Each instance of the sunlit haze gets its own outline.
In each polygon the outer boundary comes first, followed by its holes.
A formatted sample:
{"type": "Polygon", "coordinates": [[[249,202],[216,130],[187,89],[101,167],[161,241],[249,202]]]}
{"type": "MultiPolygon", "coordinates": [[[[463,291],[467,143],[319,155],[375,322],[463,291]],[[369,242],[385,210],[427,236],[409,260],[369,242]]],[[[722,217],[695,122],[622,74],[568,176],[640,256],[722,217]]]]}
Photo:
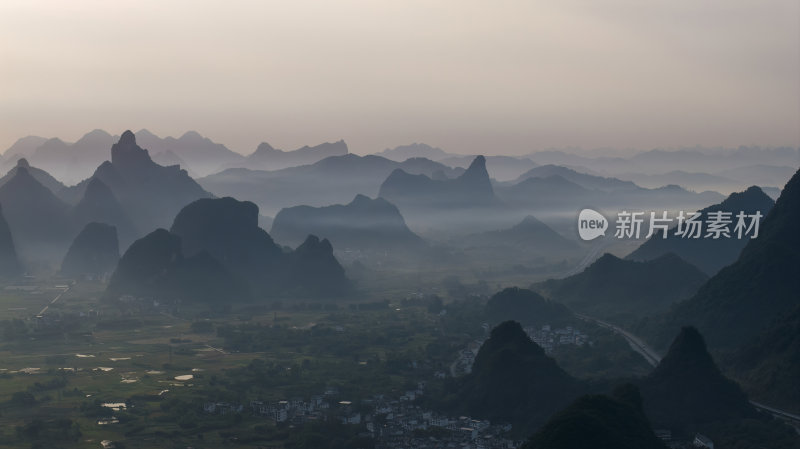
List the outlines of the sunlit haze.
{"type": "Polygon", "coordinates": [[[0,152],[25,135],[57,136],[72,142],[96,127],[114,133],[145,128],[163,137],[195,130],[241,153],[251,153],[262,140],[284,150],[343,138],[355,153],[369,153],[412,142],[424,142],[456,153],[519,154],[551,147],[673,148],[687,146],[800,146],[800,7],[796,0],[632,1],[423,1],[381,2],[356,0],[326,1],[30,1],[4,0],[0,8],[0,152]]]}

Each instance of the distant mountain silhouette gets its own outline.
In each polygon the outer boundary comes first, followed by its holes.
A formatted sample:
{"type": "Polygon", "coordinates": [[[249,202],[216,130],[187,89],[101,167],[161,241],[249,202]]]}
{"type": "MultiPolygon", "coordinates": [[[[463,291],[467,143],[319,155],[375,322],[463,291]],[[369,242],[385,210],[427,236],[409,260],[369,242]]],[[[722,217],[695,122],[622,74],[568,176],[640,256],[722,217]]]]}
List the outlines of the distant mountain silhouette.
{"type": "Polygon", "coordinates": [[[716,173],[727,178],[735,179],[743,183],[769,187],[779,187],[787,182],[793,175],[796,167],[800,160],[795,161],[797,162],[784,165],[770,165],[760,162],[755,164],[728,169],[716,173]]]}
{"type": "Polygon", "coordinates": [[[496,205],[497,201],[486,167],[486,158],[478,155],[467,170],[457,178],[440,181],[436,181],[425,175],[412,175],[401,169],[395,169],[383,183],[380,190],[380,196],[392,201],[417,207],[455,207],[464,206],[471,207],[483,205],[496,205]]]}
{"type": "Polygon", "coordinates": [[[666,449],[666,447],[655,435],[644,412],[640,392],[635,386],[628,384],[617,388],[612,396],[600,395],[587,395],[578,399],[568,407],[555,415],[523,445],[523,449],[666,449]]]}
{"type": "Polygon", "coordinates": [[[179,165],[181,168],[186,170],[189,175],[193,177],[198,176],[185,161],[176,154],[170,150],[166,150],[162,152],[157,153],[152,156],[153,161],[160,165],[164,166],[168,166],[179,165]]]}
{"type": "Polygon", "coordinates": [[[742,251],[737,261],[721,270],[700,288],[692,298],[679,304],[671,311],[658,319],[645,324],[642,329],[657,346],[663,346],[667,338],[683,325],[693,324],[703,333],[712,348],[716,350],[733,349],[754,338],[766,329],[768,325],[780,316],[788,313],[800,304],[798,297],[800,290],[800,235],[797,231],[797,225],[800,221],[800,170],[786,185],[781,195],[761,225],[759,237],[750,240],[742,251]]]}
{"type": "Polygon", "coordinates": [[[74,143],[68,143],[58,138],[48,139],[39,145],[32,151],[28,150],[23,154],[33,164],[43,169],[64,183],[73,184],[89,176],[94,168],[106,159],[108,149],[115,139],[109,134],[102,130],[95,130],[86,134],[74,143]]]}
{"type": "Polygon", "coordinates": [[[575,209],[578,204],[598,204],[603,193],[593,190],[587,189],[559,175],[553,175],[546,177],[531,177],[520,181],[512,185],[496,186],[496,192],[499,197],[510,204],[531,210],[575,209]]]}
{"type": "Polygon", "coordinates": [[[351,288],[350,283],[345,276],[344,270],[333,254],[333,247],[327,239],[322,240],[311,234],[294,252],[288,254],[288,267],[287,280],[289,284],[288,291],[300,295],[325,296],[340,296],[348,292],[351,288]]]}
{"type": "MultiPolygon", "coordinates": [[[[206,251],[227,266],[232,272],[239,273],[251,280],[258,281],[273,274],[280,264],[283,256],[281,249],[264,230],[258,227],[258,207],[250,202],[242,202],[229,197],[218,199],[200,199],[189,204],[177,214],[170,231],[181,238],[184,252],[188,257],[206,251]]],[[[270,282],[279,282],[276,278],[270,282]]]]}
{"type": "Polygon", "coordinates": [[[710,191],[698,193],[688,191],[676,185],[669,185],[653,189],[645,189],[629,181],[583,173],[567,167],[554,165],[544,165],[534,168],[519,177],[516,181],[508,183],[499,183],[496,187],[497,195],[509,204],[528,210],[546,209],[551,212],[565,212],[572,213],[585,207],[634,210],[653,210],[657,204],[658,210],[667,210],[675,208],[700,208],[723,199],[719,193],[710,191]]]}
{"type": "Polygon", "coordinates": [[[205,251],[186,259],[181,251],[181,238],[163,229],[158,229],[133,243],[119,261],[106,290],[106,297],[113,299],[126,295],[162,300],[179,300],[191,302],[209,302],[222,303],[251,298],[248,289],[218,261],[205,251]]]}
{"type": "Polygon", "coordinates": [[[188,131],[178,138],[170,137],[161,138],[147,130],[143,129],[135,133],[136,138],[142,147],[149,149],[152,159],[166,166],[178,164],[190,173],[203,176],[219,171],[228,166],[234,165],[245,166],[245,157],[229,149],[224,145],[214,142],[194,131],[188,131]]]}
{"type": "Polygon", "coordinates": [[[61,275],[73,277],[90,275],[94,277],[101,277],[112,274],[120,257],[117,233],[115,226],[102,223],[92,222],[86,225],[77,236],[70,247],[61,265],[61,275]]]}
{"type": "Polygon", "coordinates": [[[486,318],[492,323],[499,323],[511,320],[517,321],[524,326],[541,326],[547,324],[556,326],[574,319],[572,312],[562,304],[547,300],[534,291],[511,286],[493,295],[486,304],[485,311],[486,318]]]}
{"type": "Polygon", "coordinates": [[[5,219],[2,209],[2,205],[0,205],[0,277],[9,277],[19,275],[22,271],[17,255],[12,235],[8,224],[5,219]]]}
{"type": "Polygon", "coordinates": [[[473,231],[495,228],[502,223],[507,223],[508,217],[502,212],[507,212],[505,206],[495,195],[486,167],[486,159],[482,156],[477,156],[468,169],[455,179],[435,180],[424,174],[411,174],[401,169],[395,169],[381,185],[379,195],[396,205],[413,227],[473,231]]]}
{"type": "Polygon", "coordinates": [[[32,176],[27,168],[18,165],[15,176],[0,187],[0,203],[14,239],[19,256],[24,261],[36,260],[41,261],[60,261],[74,233],[68,214],[68,206],[32,176]]]}
{"type": "MultiPolygon", "coordinates": [[[[486,167],[490,177],[499,181],[509,181],[514,180],[527,171],[537,166],[537,164],[527,158],[506,156],[499,155],[495,156],[486,156],[486,167]]],[[[448,157],[439,159],[439,162],[455,167],[468,167],[470,163],[475,159],[476,155],[451,155],[448,157]]]]}
{"type": "Polygon", "coordinates": [[[28,160],[24,158],[17,159],[16,166],[9,170],[7,174],[0,179],[0,187],[16,176],[19,167],[25,168],[36,180],[57,196],[60,196],[65,186],[47,172],[39,168],[33,167],[29,164],[28,160]]]}
{"type": "Polygon", "coordinates": [[[566,304],[575,310],[588,315],[620,322],[628,322],[643,316],[667,310],[673,303],[690,297],[707,280],[707,276],[698,269],[673,254],[668,254],[648,262],[638,262],[623,260],[609,254],[605,254],[581,273],[562,279],[552,279],[533,285],[533,289],[554,300],[566,304]]]}
{"type": "Polygon", "coordinates": [[[394,161],[401,162],[411,158],[424,158],[436,161],[449,157],[456,156],[441,150],[443,149],[432,147],[423,143],[414,143],[407,145],[402,145],[391,149],[387,149],[375,155],[377,155],[394,161]]]}
{"type": "Polygon", "coordinates": [[[526,434],[545,422],[553,413],[566,405],[579,394],[580,386],[563,369],[526,335],[519,323],[508,320],[494,328],[489,339],[484,342],[477,355],[471,373],[455,382],[451,398],[454,411],[498,423],[511,423],[519,434],[526,434]]]}
{"type": "Polygon", "coordinates": [[[348,205],[336,205],[318,208],[307,206],[297,206],[281,210],[276,216],[273,222],[271,233],[279,242],[293,246],[303,242],[309,234],[321,236],[329,239],[338,250],[385,251],[409,251],[420,250],[426,246],[423,240],[408,229],[402,216],[396,207],[382,198],[371,199],[363,195],[357,195],[348,205]]]}
{"type": "Polygon", "coordinates": [[[255,152],[248,156],[241,167],[259,170],[277,170],[290,167],[313,164],[326,158],[333,156],[343,156],[349,153],[346,143],[342,140],[331,143],[327,142],[312,147],[307,146],[291,151],[283,151],[274,148],[266,142],[260,144],[257,148],[255,152]]]}
{"type": "Polygon", "coordinates": [[[92,222],[104,223],[115,226],[119,239],[120,247],[124,249],[139,235],[133,222],[116,198],[110,188],[103,183],[99,178],[92,178],[87,184],[82,198],[71,210],[72,220],[78,227],[82,227],[92,222]]]}
{"type": "Polygon", "coordinates": [[[641,389],[647,414],[655,426],[691,433],[701,425],[719,421],[756,417],[757,413],[739,386],[734,382],[724,377],[709,354],[702,336],[694,327],[684,327],[672,343],[666,355],[652,373],[642,380],[641,389]]]}
{"type": "Polygon", "coordinates": [[[598,190],[606,192],[635,191],[642,188],[629,181],[624,181],[614,178],[609,178],[582,173],[566,167],[557,165],[543,165],[534,168],[519,176],[516,181],[520,182],[530,178],[548,178],[554,176],[559,176],[588,190],[598,190]]]}
{"type": "MultiPolygon", "coordinates": [[[[738,179],[739,173],[726,172],[743,167],[764,164],[793,167],[800,164],[800,153],[796,147],[763,148],[759,147],[740,147],[736,149],[715,148],[711,149],[700,149],[696,148],[672,150],[657,149],[641,152],[625,157],[610,156],[608,152],[598,151],[584,152],[544,151],[532,153],[527,156],[537,163],[577,167],[590,167],[596,171],[613,175],[628,173],[659,174],[675,171],[703,172],[738,179]]],[[[742,189],[750,185],[764,185],[759,181],[743,180],[735,189],[742,189]]],[[[776,181],[783,178],[771,178],[776,181]]]]}
{"type": "Polygon", "coordinates": [[[432,173],[441,169],[445,174],[458,172],[442,164],[425,159],[413,159],[400,163],[375,155],[362,156],[348,154],[346,155],[329,157],[313,164],[287,168],[275,171],[260,171],[241,168],[228,170],[197,180],[208,190],[218,196],[230,196],[256,203],[264,214],[270,215],[277,214],[280,209],[303,204],[316,207],[334,204],[345,204],[350,201],[358,194],[377,196],[380,185],[394,169],[401,168],[416,173],[432,173]]]}
{"type": "Polygon", "coordinates": [[[211,196],[208,192],[204,191],[185,171],[176,166],[164,167],[153,162],[146,150],[137,145],[134,134],[127,130],[111,148],[111,161],[102,163],[91,178],[70,189],[70,194],[80,199],[92,178],[98,179],[110,188],[128,216],[132,219],[137,230],[147,230],[169,225],[169,220],[184,206],[197,199],[211,196]]]}
{"type": "Polygon", "coordinates": [[[674,227],[667,232],[667,239],[662,231],[658,231],[648,240],[625,258],[638,261],[650,260],[668,253],[674,253],[702,270],[709,275],[714,275],[722,268],[736,261],[741,251],[749,240],[749,236],[741,239],[736,238],[734,227],[736,223],[736,216],[741,210],[748,214],[753,214],[758,211],[765,217],[775,203],[760,188],[753,186],[742,192],[732,194],[723,202],[706,208],[700,211],[704,220],[708,213],[720,211],[731,213],[732,223],[727,226],[732,238],[713,239],[709,238],[686,238],[676,237],[674,227]]]}
{"type": "Polygon", "coordinates": [[[699,191],[711,190],[721,192],[728,192],[738,190],[742,182],[738,180],[728,178],[714,174],[691,171],[678,170],[674,170],[664,173],[648,173],[634,172],[616,173],[615,177],[619,179],[633,182],[645,188],[655,188],[667,185],[678,185],[690,190],[699,191]]]}
{"type": "Polygon", "coordinates": [[[529,214],[519,223],[508,229],[469,235],[458,239],[461,246],[468,247],[489,247],[498,248],[510,251],[520,250],[529,254],[562,256],[566,254],[574,254],[578,249],[578,244],[565,238],[548,226],[529,214]]]}
{"type": "Polygon", "coordinates": [[[11,157],[16,160],[22,157],[29,157],[33,155],[35,151],[49,139],[38,136],[27,136],[17,140],[16,142],[3,153],[3,156],[7,158],[11,157]]]}
{"type": "Polygon", "coordinates": [[[258,208],[253,203],[238,201],[232,198],[198,200],[188,205],[179,212],[170,231],[182,240],[182,248],[187,257],[205,252],[219,261],[230,271],[242,277],[255,294],[266,295],[288,292],[299,295],[322,295],[337,296],[346,292],[350,285],[344,274],[344,270],[333,255],[333,249],[327,240],[320,241],[311,235],[293,252],[285,253],[273,241],[267,232],[258,227],[258,208]]]}

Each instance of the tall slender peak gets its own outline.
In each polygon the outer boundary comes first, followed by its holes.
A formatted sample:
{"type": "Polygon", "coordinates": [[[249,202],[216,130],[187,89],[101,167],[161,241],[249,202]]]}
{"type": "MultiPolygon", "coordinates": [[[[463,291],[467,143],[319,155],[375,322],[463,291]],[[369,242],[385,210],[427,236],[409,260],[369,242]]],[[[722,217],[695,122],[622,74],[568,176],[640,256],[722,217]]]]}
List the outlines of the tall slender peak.
{"type": "Polygon", "coordinates": [[[466,180],[477,187],[478,186],[486,188],[491,192],[491,181],[486,166],[486,160],[484,156],[480,155],[474,159],[468,168],[458,179],[466,180]]]}
{"type": "Polygon", "coordinates": [[[682,363],[690,363],[694,366],[701,366],[710,367],[714,365],[710,355],[707,350],[705,340],[695,327],[689,326],[685,326],[681,331],[671,345],[662,365],[662,369],[669,369],[670,363],[675,363],[675,359],[679,359],[682,363]]]}
{"type": "Polygon", "coordinates": [[[137,145],[134,133],[127,129],[120,137],[119,141],[113,145],[111,150],[112,156],[112,164],[116,166],[145,166],[152,163],[148,152],[137,145]]]}
{"type": "Polygon", "coordinates": [[[486,171],[486,158],[482,155],[477,155],[472,162],[466,172],[486,171]]]}

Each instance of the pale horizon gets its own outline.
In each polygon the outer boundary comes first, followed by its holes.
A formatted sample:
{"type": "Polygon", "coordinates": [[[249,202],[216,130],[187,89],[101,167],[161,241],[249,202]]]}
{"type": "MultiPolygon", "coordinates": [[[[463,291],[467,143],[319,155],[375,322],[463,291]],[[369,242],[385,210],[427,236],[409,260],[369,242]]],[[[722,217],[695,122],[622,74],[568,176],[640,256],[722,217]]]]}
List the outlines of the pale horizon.
{"type": "Polygon", "coordinates": [[[0,122],[0,150],[4,151],[18,139],[31,134],[73,141],[94,128],[114,134],[144,128],[164,138],[193,130],[239,153],[250,154],[262,140],[284,150],[342,139],[356,155],[418,142],[459,154],[521,154],[553,148],[672,149],[694,147],[800,147],[800,5],[791,0],[632,3],[621,0],[599,3],[574,0],[554,4],[514,1],[492,3],[443,1],[388,4],[351,0],[336,2],[185,2],[9,1],[0,4],[0,122]]]}

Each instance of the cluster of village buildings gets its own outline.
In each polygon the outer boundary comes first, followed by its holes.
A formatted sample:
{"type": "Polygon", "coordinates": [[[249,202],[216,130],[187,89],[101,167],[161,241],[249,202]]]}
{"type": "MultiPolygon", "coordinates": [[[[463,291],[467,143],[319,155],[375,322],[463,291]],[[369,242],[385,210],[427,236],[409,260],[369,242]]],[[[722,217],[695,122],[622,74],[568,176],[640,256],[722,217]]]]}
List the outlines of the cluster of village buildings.
{"type": "Polygon", "coordinates": [[[469,417],[450,417],[419,407],[414,401],[424,394],[425,382],[420,382],[416,389],[405,391],[398,399],[389,399],[382,395],[377,395],[358,404],[345,400],[339,400],[339,392],[330,388],[323,394],[313,396],[309,399],[297,398],[275,402],[251,401],[248,409],[245,405],[220,402],[206,403],[203,408],[206,413],[221,414],[249,412],[272,421],[277,425],[300,425],[319,420],[337,419],[344,424],[361,426],[364,435],[374,439],[378,448],[421,448],[506,449],[519,447],[521,442],[509,439],[506,435],[511,429],[510,425],[492,425],[489,421],[473,419],[469,417]]]}

